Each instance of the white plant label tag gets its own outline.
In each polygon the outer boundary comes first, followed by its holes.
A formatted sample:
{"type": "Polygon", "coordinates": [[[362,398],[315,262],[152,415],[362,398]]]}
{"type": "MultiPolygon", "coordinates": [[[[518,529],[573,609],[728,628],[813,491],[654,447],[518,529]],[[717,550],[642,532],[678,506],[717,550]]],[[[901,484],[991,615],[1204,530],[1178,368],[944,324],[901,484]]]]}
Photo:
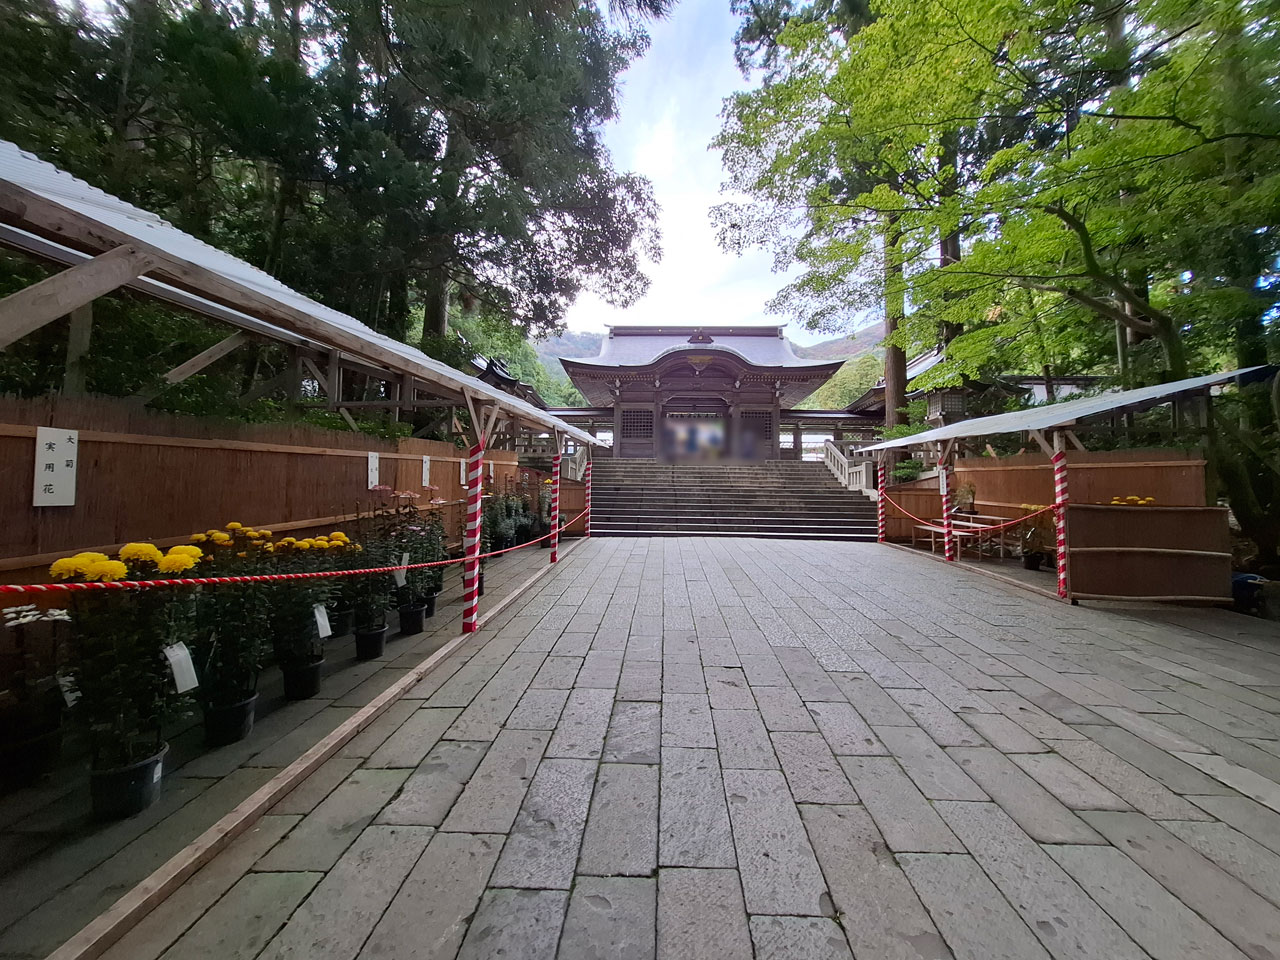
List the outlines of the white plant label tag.
{"type": "Polygon", "coordinates": [[[372,489],[379,485],[380,463],[379,453],[370,451],[367,455],[368,489],[372,489]]]}
{"type": "Polygon", "coordinates": [[[199,684],[190,651],[182,641],[165,647],[163,653],[169,663],[177,692],[184,693],[197,687],[199,684]]]}
{"type": "Polygon", "coordinates": [[[430,486],[430,480],[431,458],[428,456],[422,456],[422,486],[426,487],[430,486]]]}
{"type": "Polygon", "coordinates": [[[324,640],[332,635],[332,629],[329,621],[326,606],[322,603],[317,603],[313,605],[313,612],[319,637],[324,640]]]}
{"type": "MultiPolygon", "coordinates": [[[[398,569],[393,572],[396,586],[401,587],[405,587],[407,580],[407,571],[403,569],[398,569]]],[[[407,565],[409,562],[410,553],[404,552],[400,561],[401,565],[407,565]]]]}
{"type": "Polygon", "coordinates": [[[36,427],[33,506],[74,506],[76,497],[76,484],[78,457],[78,430],[44,427],[36,427]]]}
{"type": "Polygon", "coordinates": [[[459,481],[465,489],[467,482],[467,462],[465,458],[459,460],[459,481]]]}

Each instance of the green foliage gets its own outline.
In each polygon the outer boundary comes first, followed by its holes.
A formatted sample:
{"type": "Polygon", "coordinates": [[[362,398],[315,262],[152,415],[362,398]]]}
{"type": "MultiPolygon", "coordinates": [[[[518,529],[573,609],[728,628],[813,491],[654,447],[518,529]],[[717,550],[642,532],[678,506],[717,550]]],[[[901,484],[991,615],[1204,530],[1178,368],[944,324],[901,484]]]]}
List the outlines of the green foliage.
{"type": "MultiPolygon", "coordinates": [[[[721,243],[730,249],[764,245],[782,266],[801,268],[771,305],[815,329],[838,331],[870,309],[901,320],[889,342],[910,351],[946,344],[946,361],[927,375],[931,386],[1010,373],[1100,373],[1132,385],[1280,358],[1276,268],[1280,247],[1280,106],[1274,94],[1280,51],[1280,4],[1274,0],[1126,0],[1120,3],[999,2],[958,5],[937,0],[882,0],[872,21],[820,3],[804,8],[777,0],[744,6],[751,30],[763,26],[771,44],[756,62],[768,70],[763,85],[729,100],[720,137],[730,190],[747,198],[715,210],[721,243]]],[[[1242,426],[1255,446],[1276,433],[1275,419],[1259,407],[1242,426]]],[[[1231,500],[1268,484],[1259,458],[1246,459],[1248,475],[1231,500]]]]}
{"type": "Polygon", "coordinates": [[[882,360],[871,354],[864,354],[854,359],[846,362],[829,381],[798,405],[802,409],[843,409],[863,394],[878,381],[883,371],[882,360]]]}
{"type": "MultiPolygon", "coordinates": [[[[648,45],[639,20],[666,12],[668,0],[619,3],[612,19],[592,3],[539,5],[391,1],[370,6],[335,0],[303,4],[124,3],[98,18],[43,0],[6,0],[0,35],[9,63],[0,76],[0,136],[256,265],[291,286],[393,337],[412,342],[441,336],[451,307],[479,308],[519,336],[557,331],[568,307],[583,290],[626,305],[645,291],[644,260],[659,257],[655,206],[647,180],[615,169],[598,132],[618,111],[618,76],[648,45]]],[[[91,391],[121,396],[143,391],[161,374],[226,335],[225,328],[148,304],[108,297],[101,304],[89,365],[91,391]]],[[[164,391],[154,403],[166,409],[274,420],[287,412],[269,402],[244,410],[237,401],[250,385],[282,370],[283,353],[270,347],[241,348],[208,370],[164,391]]],[[[60,388],[66,329],[61,321],[34,335],[0,359],[4,388],[31,395],[60,388]]],[[[31,267],[0,261],[0,289],[31,267]]],[[[572,400],[562,384],[546,381],[555,402],[572,400]]]]}

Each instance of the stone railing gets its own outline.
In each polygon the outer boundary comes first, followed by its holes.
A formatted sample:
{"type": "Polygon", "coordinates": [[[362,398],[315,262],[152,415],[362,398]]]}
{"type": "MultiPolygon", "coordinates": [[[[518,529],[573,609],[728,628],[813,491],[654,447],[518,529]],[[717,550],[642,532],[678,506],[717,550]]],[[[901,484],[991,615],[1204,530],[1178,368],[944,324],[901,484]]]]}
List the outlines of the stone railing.
{"type": "Polygon", "coordinates": [[[832,474],[846,489],[863,491],[874,496],[876,489],[876,471],[874,461],[868,457],[850,457],[833,442],[829,440],[824,443],[824,461],[832,474]]]}

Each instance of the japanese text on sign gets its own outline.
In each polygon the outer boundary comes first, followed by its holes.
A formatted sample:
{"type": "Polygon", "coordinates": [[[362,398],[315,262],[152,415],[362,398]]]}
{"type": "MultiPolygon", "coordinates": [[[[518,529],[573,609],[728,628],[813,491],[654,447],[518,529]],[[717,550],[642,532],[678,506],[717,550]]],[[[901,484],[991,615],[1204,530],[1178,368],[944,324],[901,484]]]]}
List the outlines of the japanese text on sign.
{"type": "Polygon", "coordinates": [[[33,506],[71,506],[75,504],[77,467],[79,458],[78,447],[78,431],[58,428],[37,427],[35,446],[35,462],[33,492],[33,506]]]}

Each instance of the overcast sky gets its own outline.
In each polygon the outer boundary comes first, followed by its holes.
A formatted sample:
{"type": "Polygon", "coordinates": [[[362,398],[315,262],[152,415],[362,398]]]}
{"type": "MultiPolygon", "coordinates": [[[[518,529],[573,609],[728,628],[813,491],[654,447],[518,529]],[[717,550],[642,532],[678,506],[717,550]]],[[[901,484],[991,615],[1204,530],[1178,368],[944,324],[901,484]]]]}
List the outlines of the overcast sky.
{"type": "MultiPolygon", "coordinates": [[[[663,259],[647,271],[653,281],[647,296],[628,309],[617,309],[593,296],[583,296],[568,313],[568,327],[574,331],[602,330],[605,324],[682,323],[781,323],[784,317],[765,313],[765,304],[786,280],[771,270],[771,256],[761,250],[741,257],[723,252],[717,244],[707,211],[721,200],[721,157],[707,146],[719,130],[722,99],[748,85],[734,65],[732,37],[737,25],[726,0],[679,0],[670,19],[648,25],[652,43],[648,53],[624,74],[621,117],[604,131],[617,168],[636,172],[651,179],[661,211],[663,259]]],[[[787,332],[795,342],[810,343],[822,339],[792,325],[787,332]]]]}

